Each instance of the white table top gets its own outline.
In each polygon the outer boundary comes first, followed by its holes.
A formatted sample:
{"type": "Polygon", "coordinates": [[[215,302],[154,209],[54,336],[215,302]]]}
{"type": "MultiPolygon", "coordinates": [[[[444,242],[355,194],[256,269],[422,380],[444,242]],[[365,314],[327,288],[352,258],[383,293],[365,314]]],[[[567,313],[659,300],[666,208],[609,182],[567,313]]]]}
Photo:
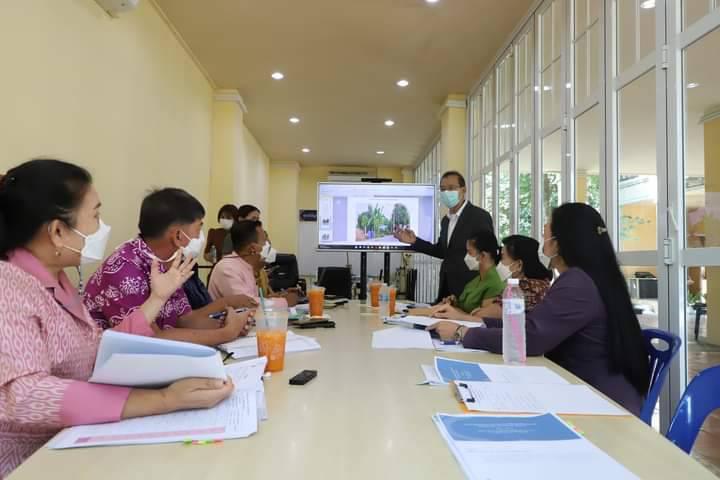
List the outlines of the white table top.
{"type": "MultiPolygon", "coordinates": [[[[247,439],[227,441],[220,445],[190,446],[179,444],[92,448],[56,451],[42,449],[15,471],[11,480],[50,478],[56,480],[158,478],[172,480],[227,479],[231,478],[296,479],[463,478],[463,474],[431,420],[431,415],[438,412],[460,413],[460,405],[448,389],[415,385],[424,378],[419,365],[432,363],[435,352],[422,350],[372,350],[371,345],[372,332],[383,327],[378,317],[356,303],[328,311],[337,324],[337,329],[297,330],[300,334],[313,336],[322,344],[322,350],[292,354],[286,357],[285,370],[266,380],[269,419],[261,423],[257,434],[247,439]],[[288,386],[288,379],[303,369],[318,369],[318,377],[304,387],[288,386]]],[[[584,432],[588,439],[642,478],[663,479],[715,479],[709,471],[635,417],[570,416],[571,421],[584,432]]],[[[469,360],[498,363],[502,357],[486,353],[442,354],[447,356],[469,360]]],[[[531,358],[529,365],[547,365],[576,384],[579,380],[544,358],[531,358]]]]}

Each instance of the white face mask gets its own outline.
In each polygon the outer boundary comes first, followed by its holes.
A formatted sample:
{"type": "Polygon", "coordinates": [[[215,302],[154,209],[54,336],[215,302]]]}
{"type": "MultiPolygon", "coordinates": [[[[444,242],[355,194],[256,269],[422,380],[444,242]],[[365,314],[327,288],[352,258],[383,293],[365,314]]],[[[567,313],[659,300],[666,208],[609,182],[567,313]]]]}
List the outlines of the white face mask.
{"type": "Polygon", "coordinates": [[[512,277],[512,273],[509,267],[501,263],[500,263],[496,266],[496,270],[498,274],[503,282],[507,281],[508,279],[512,277]]]}
{"type": "Polygon", "coordinates": [[[190,242],[187,246],[182,247],[182,252],[185,257],[195,258],[199,257],[205,245],[205,241],[204,232],[201,230],[198,238],[190,238],[185,232],[181,230],[181,231],[190,242]]]}
{"type": "Polygon", "coordinates": [[[85,240],[83,248],[80,250],[67,246],[63,247],[81,255],[80,265],[85,265],[98,262],[104,260],[104,253],[111,229],[111,227],[107,225],[100,219],[98,230],[92,234],[86,235],[76,229],[72,228],[73,232],[80,236],[85,240]]]}
{"type": "Polygon", "coordinates": [[[263,261],[267,264],[275,263],[277,254],[277,251],[273,248],[272,248],[270,242],[266,241],[261,251],[261,257],[263,261]]]}
{"type": "Polygon", "coordinates": [[[551,256],[547,256],[544,252],[544,245],[551,240],[555,239],[555,236],[550,238],[543,241],[539,248],[538,255],[540,261],[545,268],[549,269],[551,264],[552,259],[558,256],[557,253],[551,256]]]}
{"type": "Polygon", "coordinates": [[[235,222],[231,219],[221,218],[219,221],[220,225],[222,226],[224,230],[229,231],[232,227],[234,223],[235,222]]]}
{"type": "Polygon", "coordinates": [[[479,271],[479,267],[480,265],[478,260],[474,257],[467,253],[464,259],[465,263],[469,270],[474,271],[479,271]]]}

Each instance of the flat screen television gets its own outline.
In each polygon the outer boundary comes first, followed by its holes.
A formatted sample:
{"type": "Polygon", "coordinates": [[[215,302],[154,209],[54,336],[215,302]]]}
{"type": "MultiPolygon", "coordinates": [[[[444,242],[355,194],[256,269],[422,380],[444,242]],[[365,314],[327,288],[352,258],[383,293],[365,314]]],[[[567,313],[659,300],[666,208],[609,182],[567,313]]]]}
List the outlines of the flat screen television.
{"type": "Polygon", "coordinates": [[[318,213],[317,217],[318,233],[317,250],[350,251],[396,251],[411,250],[410,246],[394,238],[393,233],[396,228],[411,228],[418,237],[430,241],[434,241],[435,226],[435,186],[423,184],[385,183],[341,183],[323,182],[318,184],[318,213]]]}

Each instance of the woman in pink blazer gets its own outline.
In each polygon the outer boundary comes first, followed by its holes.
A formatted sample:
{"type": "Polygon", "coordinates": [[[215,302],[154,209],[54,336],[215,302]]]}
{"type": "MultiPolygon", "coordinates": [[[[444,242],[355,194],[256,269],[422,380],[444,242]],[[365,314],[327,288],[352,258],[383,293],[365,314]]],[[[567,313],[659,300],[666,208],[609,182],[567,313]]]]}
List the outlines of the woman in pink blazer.
{"type": "MultiPolygon", "coordinates": [[[[65,268],[102,260],[110,228],[100,220],[100,201],[89,173],[80,167],[58,160],[31,160],[11,170],[0,181],[0,478],[7,475],[62,428],[67,426],[107,422],[192,408],[211,407],[227,397],[234,388],[231,382],[205,379],[185,379],[160,390],[134,389],[88,383],[102,333],[85,308],[77,291],[64,272],[65,268]]],[[[150,337],[157,329],[153,322],[168,297],[178,289],[191,274],[194,262],[176,260],[165,274],[160,274],[157,264],[153,264],[151,286],[152,294],[142,306],[128,315],[116,330],[150,337]]]]}

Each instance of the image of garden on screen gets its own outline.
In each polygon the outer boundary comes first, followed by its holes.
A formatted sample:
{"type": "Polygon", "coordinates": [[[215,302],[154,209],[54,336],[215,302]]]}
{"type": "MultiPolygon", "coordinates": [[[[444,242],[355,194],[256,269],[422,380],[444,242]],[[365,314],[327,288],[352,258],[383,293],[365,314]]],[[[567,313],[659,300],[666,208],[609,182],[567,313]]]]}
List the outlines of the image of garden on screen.
{"type": "Polygon", "coordinates": [[[434,239],[435,207],[435,189],[434,185],[377,183],[318,183],[318,249],[385,251],[409,250],[409,246],[396,239],[392,233],[397,229],[408,228],[414,231],[418,237],[430,241],[434,239]]]}

